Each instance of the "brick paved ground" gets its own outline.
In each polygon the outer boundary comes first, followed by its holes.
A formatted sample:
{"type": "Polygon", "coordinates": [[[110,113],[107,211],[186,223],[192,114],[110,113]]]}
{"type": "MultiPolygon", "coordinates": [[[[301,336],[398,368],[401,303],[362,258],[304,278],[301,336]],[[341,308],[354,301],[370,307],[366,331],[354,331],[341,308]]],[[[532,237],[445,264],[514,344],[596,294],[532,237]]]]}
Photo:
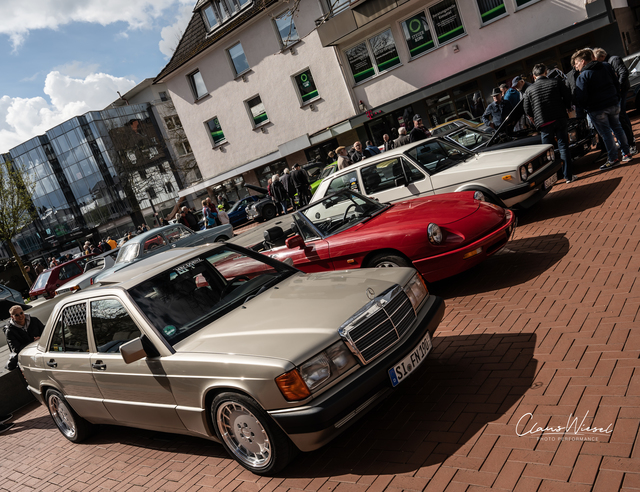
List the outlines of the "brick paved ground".
{"type": "Polygon", "coordinates": [[[72,445],[55,429],[45,408],[32,406],[19,412],[14,430],[0,436],[0,489],[4,491],[54,490],[188,491],[287,492],[478,491],[482,490],[551,491],[640,489],[640,451],[636,445],[640,416],[640,334],[636,323],[640,306],[640,226],[640,195],[638,191],[640,160],[606,173],[599,173],[592,157],[582,161],[576,184],[559,184],[534,211],[520,215],[519,229],[507,249],[470,272],[432,286],[432,291],[447,298],[447,313],[435,340],[433,354],[417,374],[400,386],[395,394],[326,448],[301,456],[277,478],[258,478],[228,459],[219,445],[204,440],[108,426],[84,445],[72,445]],[[566,426],[570,415],[577,416],[583,425],[613,430],[610,434],[594,434],[594,441],[564,440],[547,432],[548,439],[516,435],[517,421],[528,412],[534,417],[520,432],[539,426],[566,426]]]}

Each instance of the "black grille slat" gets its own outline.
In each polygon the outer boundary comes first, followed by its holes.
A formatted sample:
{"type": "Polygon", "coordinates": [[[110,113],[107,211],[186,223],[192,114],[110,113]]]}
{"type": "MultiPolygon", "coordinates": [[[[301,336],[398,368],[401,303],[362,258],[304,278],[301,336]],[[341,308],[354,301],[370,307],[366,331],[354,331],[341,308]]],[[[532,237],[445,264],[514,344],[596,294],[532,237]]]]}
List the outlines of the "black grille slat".
{"type": "Polygon", "coordinates": [[[366,318],[361,319],[359,323],[351,327],[346,335],[350,342],[360,353],[365,363],[370,361],[394,345],[407,331],[416,318],[413,308],[405,292],[400,291],[383,307],[366,318]]]}

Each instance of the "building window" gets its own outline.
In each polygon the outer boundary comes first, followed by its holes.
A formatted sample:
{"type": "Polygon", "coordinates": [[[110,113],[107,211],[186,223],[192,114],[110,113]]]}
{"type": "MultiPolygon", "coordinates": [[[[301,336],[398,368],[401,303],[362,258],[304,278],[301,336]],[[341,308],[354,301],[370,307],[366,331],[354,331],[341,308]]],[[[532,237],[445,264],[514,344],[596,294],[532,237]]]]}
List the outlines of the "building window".
{"type": "Polygon", "coordinates": [[[517,9],[518,9],[527,5],[535,2],[539,0],[515,0],[516,8],[517,9]]]}
{"type": "Polygon", "coordinates": [[[173,192],[174,190],[172,183],[167,181],[165,184],[165,188],[167,193],[169,194],[173,192]]]}
{"type": "Polygon", "coordinates": [[[138,171],[140,179],[142,180],[146,180],[147,178],[146,170],[142,169],[138,171]]]}
{"type": "Polygon", "coordinates": [[[213,0],[202,9],[203,18],[210,31],[230,18],[234,16],[246,5],[250,3],[250,0],[213,0]]]}
{"type": "Polygon", "coordinates": [[[465,34],[464,27],[455,0],[445,0],[429,8],[429,12],[433,22],[436,36],[439,44],[443,44],[465,34]]]}
{"type": "Polygon", "coordinates": [[[219,145],[225,141],[226,139],[223,132],[218,118],[216,117],[206,122],[209,131],[211,136],[212,142],[214,147],[219,145]]]}
{"type": "Polygon", "coordinates": [[[169,100],[168,96],[166,92],[159,92],[160,101],[165,102],[169,100]]]}
{"type": "Polygon", "coordinates": [[[312,76],[310,69],[306,69],[306,70],[298,74],[293,77],[302,104],[309,102],[319,97],[319,94],[312,76]]]}
{"type": "Polygon", "coordinates": [[[158,164],[157,168],[159,173],[166,174],[167,171],[166,170],[163,164],[158,164]]]}
{"type": "Polygon", "coordinates": [[[257,96],[245,102],[248,108],[252,118],[254,128],[266,123],[269,121],[264,105],[261,100],[260,96],[257,96]]]}
{"type": "Polygon", "coordinates": [[[148,151],[149,153],[149,157],[152,158],[158,155],[159,155],[159,153],[156,147],[149,147],[148,151]]]}
{"type": "Polygon", "coordinates": [[[178,116],[171,116],[163,118],[167,127],[167,129],[172,130],[176,129],[177,128],[182,128],[181,122],[178,116]]]}
{"type": "Polygon", "coordinates": [[[130,151],[128,151],[127,154],[127,156],[130,162],[134,164],[136,163],[137,159],[134,152],[130,151]]]}
{"type": "Polygon", "coordinates": [[[435,44],[429,26],[425,12],[421,12],[401,23],[402,30],[408,47],[411,59],[435,48],[435,44]]]}
{"type": "Polygon", "coordinates": [[[289,11],[286,12],[275,18],[274,21],[279,35],[281,46],[284,48],[300,40],[293,19],[293,14],[289,11]]]}
{"type": "Polygon", "coordinates": [[[241,43],[237,43],[237,44],[228,50],[227,50],[230,58],[233,65],[236,76],[240,75],[245,72],[249,70],[249,65],[242,47],[241,43]]]}
{"type": "Polygon", "coordinates": [[[149,199],[153,199],[157,198],[157,195],[155,190],[153,187],[149,187],[146,191],[149,197],[149,199]]]}
{"type": "Polygon", "coordinates": [[[345,51],[354,79],[355,83],[358,83],[401,64],[399,58],[396,47],[395,42],[390,29],[389,29],[345,51]]]}
{"type": "Polygon", "coordinates": [[[208,94],[208,92],[205,85],[201,74],[199,70],[190,74],[188,77],[192,90],[196,100],[201,98],[208,94]]]}
{"type": "MultiPolygon", "coordinates": [[[[178,142],[175,145],[175,146],[178,156],[183,156],[192,152],[189,142],[185,140],[186,141],[178,142]]],[[[165,173],[164,168],[162,168],[162,172],[165,173]]]]}
{"type": "Polygon", "coordinates": [[[500,17],[506,14],[506,7],[503,0],[477,0],[478,7],[480,12],[482,25],[485,24],[498,17],[500,17]]]}

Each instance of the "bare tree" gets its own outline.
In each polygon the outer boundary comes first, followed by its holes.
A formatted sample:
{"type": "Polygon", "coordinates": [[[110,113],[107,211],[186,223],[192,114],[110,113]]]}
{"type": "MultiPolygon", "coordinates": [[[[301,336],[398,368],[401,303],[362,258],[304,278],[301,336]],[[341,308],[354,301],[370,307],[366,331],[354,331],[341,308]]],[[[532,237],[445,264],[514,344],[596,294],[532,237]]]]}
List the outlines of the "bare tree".
{"type": "Polygon", "coordinates": [[[26,174],[21,172],[12,162],[0,163],[0,240],[5,242],[15,259],[28,286],[31,287],[32,282],[26,271],[21,258],[12,242],[12,238],[18,234],[22,229],[30,224],[37,216],[31,197],[36,186],[26,174]]]}

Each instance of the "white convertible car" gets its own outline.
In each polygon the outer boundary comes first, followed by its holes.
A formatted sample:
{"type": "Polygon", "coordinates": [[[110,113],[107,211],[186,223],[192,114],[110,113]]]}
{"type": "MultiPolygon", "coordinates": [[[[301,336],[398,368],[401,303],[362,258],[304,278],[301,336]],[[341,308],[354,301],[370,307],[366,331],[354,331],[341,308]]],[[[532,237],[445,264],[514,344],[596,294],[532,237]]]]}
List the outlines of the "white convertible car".
{"type": "Polygon", "coordinates": [[[552,145],[539,145],[475,153],[438,138],[432,138],[408,145],[363,160],[331,175],[320,184],[311,201],[316,202],[328,195],[342,189],[349,188],[384,202],[391,202],[414,197],[460,191],[472,191],[481,192],[485,200],[507,208],[528,208],[543,198],[557,180],[557,172],[561,166],[561,160],[555,160],[552,145]]]}

